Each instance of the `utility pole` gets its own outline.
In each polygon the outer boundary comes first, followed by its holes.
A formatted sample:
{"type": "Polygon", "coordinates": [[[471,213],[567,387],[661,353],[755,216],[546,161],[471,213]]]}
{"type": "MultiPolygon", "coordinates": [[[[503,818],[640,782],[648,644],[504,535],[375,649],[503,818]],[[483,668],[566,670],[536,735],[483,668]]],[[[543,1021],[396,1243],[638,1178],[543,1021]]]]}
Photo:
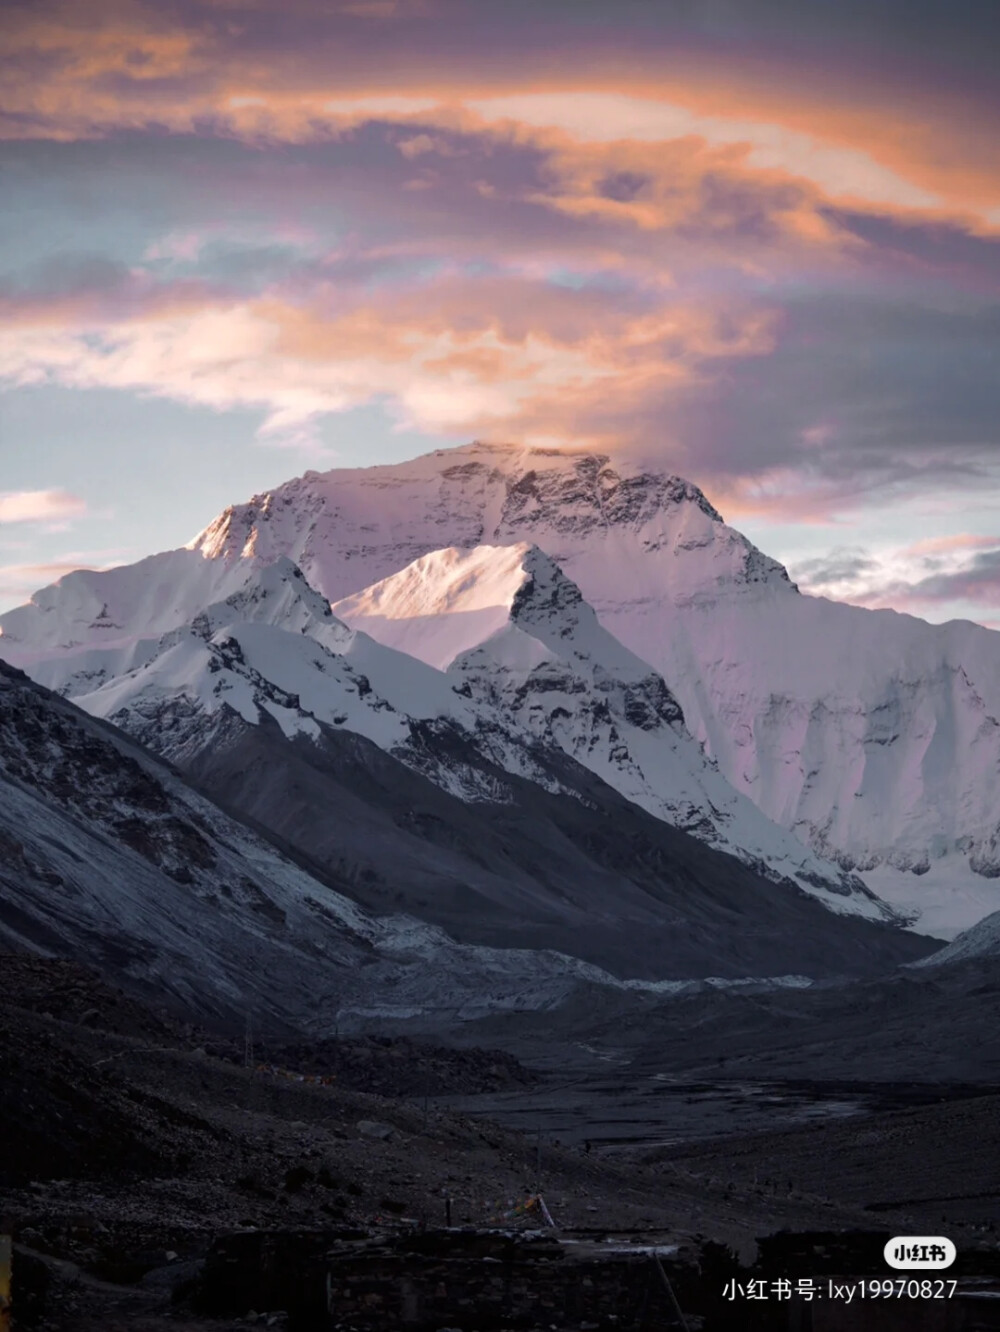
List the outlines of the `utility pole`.
{"type": "Polygon", "coordinates": [[[654,1252],[652,1256],[653,1262],[661,1282],[665,1289],[674,1314],[673,1322],[685,1332],[689,1332],[689,1325],[678,1301],[672,1285],[664,1269],[658,1254],[654,1252]]]}

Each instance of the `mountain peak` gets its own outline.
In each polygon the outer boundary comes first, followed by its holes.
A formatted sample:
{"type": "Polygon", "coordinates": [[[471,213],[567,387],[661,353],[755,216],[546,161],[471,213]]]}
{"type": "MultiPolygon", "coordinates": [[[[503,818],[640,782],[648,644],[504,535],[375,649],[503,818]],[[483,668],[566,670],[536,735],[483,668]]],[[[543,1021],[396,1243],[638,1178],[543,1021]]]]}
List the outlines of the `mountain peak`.
{"type": "Polygon", "coordinates": [[[560,449],[478,442],[452,449],[439,450],[405,463],[308,473],[223,512],[189,547],[212,559],[251,558],[266,563],[283,554],[298,562],[309,581],[332,602],[362,590],[434,550],[529,543],[540,546],[561,564],[588,548],[632,584],[636,570],[624,567],[642,555],[655,585],[681,577],[683,595],[713,597],[720,584],[754,586],[773,584],[792,591],[785,570],[728,527],[699,488],[669,471],[633,459],[582,449],[560,449]]]}

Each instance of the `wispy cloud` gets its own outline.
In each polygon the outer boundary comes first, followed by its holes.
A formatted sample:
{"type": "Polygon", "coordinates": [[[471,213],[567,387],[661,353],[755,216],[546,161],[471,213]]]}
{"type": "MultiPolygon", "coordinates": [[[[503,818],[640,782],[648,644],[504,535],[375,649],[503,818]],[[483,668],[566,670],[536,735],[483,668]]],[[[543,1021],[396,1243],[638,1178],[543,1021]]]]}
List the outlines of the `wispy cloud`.
{"type": "Polygon", "coordinates": [[[83,500],[63,490],[52,489],[30,491],[0,492],[0,524],[29,523],[63,523],[67,520],[78,517],[86,512],[86,505],[83,500]]]}
{"type": "Polygon", "coordinates": [[[835,547],[823,556],[802,560],[791,566],[790,572],[803,591],[871,607],[892,607],[920,614],[961,607],[978,618],[1000,607],[1000,537],[961,534],[932,538],[899,548],[876,552],[864,547],[835,547]]]}
{"type": "MultiPolygon", "coordinates": [[[[13,605],[26,600],[41,587],[49,585],[69,573],[82,568],[97,568],[103,566],[89,562],[83,558],[77,559],[70,557],[56,561],[0,565],[0,604],[6,602],[13,605]]],[[[4,655],[0,646],[0,656],[4,655]]]]}

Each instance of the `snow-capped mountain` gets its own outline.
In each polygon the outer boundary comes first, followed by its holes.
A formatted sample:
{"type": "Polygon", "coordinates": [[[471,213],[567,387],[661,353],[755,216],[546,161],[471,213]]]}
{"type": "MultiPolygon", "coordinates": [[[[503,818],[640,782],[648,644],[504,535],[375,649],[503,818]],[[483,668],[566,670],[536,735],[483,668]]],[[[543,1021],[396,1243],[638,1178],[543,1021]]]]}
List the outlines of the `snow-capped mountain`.
{"type": "MultiPolygon", "coordinates": [[[[44,644],[48,655],[10,653],[16,663],[28,656],[32,677],[74,701],[92,715],[110,720],[156,753],[183,765],[213,741],[212,720],[225,708],[254,725],[266,714],[274,719],[287,737],[303,734],[315,739],[324,725],[361,735],[466,799],[503,799],[495,774],[461,761],[454,753],[436,755],[431,739],[456,729],[488,753],[487,763],[555,788],[558,783],[489,709],[474,709],[439,671],[354,631],[333,616],[327,601],[307,585],[298,568],[284,557],[262,567],[252,560],[216,568],[214,580],[200,573],[206,562],[194,556],[196,577],[189,582],[182,576],[191,566],[191,552],[167,552],[163,563],[173,575],[181,569],[178,585],[151,610],[131,567],[95,576],[94,590],[103,599],[97,618],[84,609],[63,641],[44,644]],[[224,599],[199,608],[196,597],[228,592],[224,599]],[[175,624],[185,614],[193,618],[152,638],[148,633],[175,624]]],[[[78,596],[80,582],[74,574],[70,590],[78,596]]]]}
{"type": "MultiPolygon", "coordinates": [[[[266,713],[289,735],[319,736],[322,726],[358,733],[465,800],[510,800],[501,772],[527,777],[551,790],[567,789],[543,754],[557,746],[647,811],[731,854],[776,881],[790,880],[837,912],[898,920],[855,876],[819,858],[734,791],[686,733],[679,708],[661,678],[604,630],[575,587],[542,552],[524,545],[437,553],[340,606],[341,613],[382,640],[348,627],[285,556],[261,567],[256,559],[208,561],[191,552],[168,552],[162,562],[177,585],[151,607],[142,583],[163,584],[150,565],[70,577],[71,624],[59,641],[51,611],[38,608],[42,629],[25,653],[34,677],[173,761],[188,764],[217,738],[210,721],[225,706],[253,725],[266,713]],[[507,630],[459,664],[454,657],[481,644],[500,616],[507,630]],[[216,571],[184,577],[192,558],[216,571]],[[172,626],[183,613],[193,618],[150,639],[149,628],[172,626]],[[192,614],[197,597],[229,594],[192,614]],[[515,661],[529,672],[514,680],[515,661]],[[460,747],[445,741],[458,731],[460,747]]],[[[11,617],[15,626],[31,617],[29,608],[11,617]]]]}
{"type": "MultiPolygon", "coordinates": [[[[245,576],[246,567],[290,557],[322,596],[338,604],[436,550],[531,542],[555,560],[617,640],[661,676],[683,711],[687,728],[733,786],[822,857],[861,874],[878,895],[920,916],[919,928],[947,937],[1000,906],[1000,823],[994,797],[1000,762],[1000,635],[966,622],[937,626],[889,611],[869,611],[799,594],[782,568],[727,525],[696,487],[667,473],[595,454],[477,444],[390,466],[307,474],[223,513],[186,549],[105,574],[75,573],[0,620],[4,656],[54,684],[48,659],[72,654],[78,671],[104,669],[86,661],[97,642],[136,653],[129,636],[147,641],[192,622],[205,607],[225,599],[245,576]]],[[[113,674],[143,663],[140,653],[116,662],[113,674]]]]}
{"type": "Polygon", "coordinates": [[[1000,822],[995,795],[1000,763],[1000,634],[965,621],[936,626],[896,612],[867,610],[800,594],[781,566],[728,526],[696,487],[663,471],[593,453],[475,444],[395,465],[307,474],[225,511],[191,547],[210,559],[292,557],[315,588],[336,603],[437,549],[532,542],[549,554],[576,584],[607,630],[664,678],[683,711],[687,726],[734,787],[819,853],[861,873],[879,895],[921,914],[920,927],[946,937],[1000,906],[1000,822]]]}
{"type": "Polygon", "coordinates": [[[891,919],[891,912],[855,877],[836,871],[771,821],[724,779],[686,730],[682,712],[660,675],[621,644],[602,626],[574,583],[539,548],[523,544],[442,550],[423,556],[398,573],[335,605],[336,616],[429,665],[446,669],[460,695],[503,716],[546,747],[556,745],[640,807],[777,878],[791,878],[835,910],[891,919]]]}

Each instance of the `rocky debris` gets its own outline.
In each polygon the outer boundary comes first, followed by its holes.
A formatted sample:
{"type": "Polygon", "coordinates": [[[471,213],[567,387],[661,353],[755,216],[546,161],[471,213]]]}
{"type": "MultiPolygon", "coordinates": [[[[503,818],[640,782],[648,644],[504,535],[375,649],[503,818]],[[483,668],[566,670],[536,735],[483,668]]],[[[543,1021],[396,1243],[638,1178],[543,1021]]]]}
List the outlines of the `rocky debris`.
{"type": "MultiPolygon", "coordinates": [[[[98,985],[59,965],[36,961],[8,969],[24,986],[0,986],[0,1138],[5,1145],[0,1212],[12,1219],[16,1244],[50,1274],[45,1327],[106,1332],[121,1326],[158,1332],[174,1294],[180,1299],[216,1240],[225,1234],[276,1230],[366,1233],[452,1224],[459,1228],[498,1224],[527,1230],[538,1224],[523,1203],[537,1192],[539,1164],[535,1139],[426,1104],[423,1097],[387,1099],[339,1085],[266,1077],[214,1052],[214,1037],[204,1032],[167,1031],[153,1015],[126,1034],[101,1027],[121,1009],[98,985]],[[47,1015],[52,994],[73,994],[64,1018],[47,1015]],[[383,1125],[389,1135],[369,1138],[359,1125],[383,1125]],[[97,1018],[74,1021],[95,1008],[97,1018]]],[[[851,1225],[856,1214],[817,1200],[791,1210],[748,1189],[730,1193],[661,1164],[646,1177],[641,1171],[545,1141],[543,1195],[558,1225],[674,1242],[697,1231],[748,1236],[773,1230],[789,1217],[851,1225]]],[[[371,1042],[372,1057],[393,1060],[392,1047],[371,1042]]]]}
{"type": "Polygon", "coordinates": [[[340,1086],[387,1096],[420,1097],[508,1090],[532,1085],[538,1078],[511,1054],[502,1050],[449,1048],[400,1036],[362,1036],[267,1047],[267,1058],[280,1066],[308,1074],[335,1077],[340,1086]]]}
{"type": "MultiPolygon", "coordinates": [[[[275,1226],[356,1230],[409,1218],[444,1221],[447,1195],[456,1225],[471,1224],[524,1197],[532,1185],[532,1145],[517,1135],[405,1101],[382,1099],[336,1085],[269,1078],[214,1053],[212,1036],[171,1027],[125,1003],[84,970],[38,959],[0,959],[5,984],[0,989],[0,1213],[12,1219],[22,1273],[45,1308],[45,1327],[110,1331],[120,1326],[158,1328],[175,1291],[182,1288],[220,1234],[275,1226]],[[131,1015],[124,1032],[104,1029],[125,1011],[131,1015]]],[[[611,1171],[605,1185],[591,1164],[565,1152],[551,1177],[559,1199],[598,1192],[615,1194],[625,1183],[611,1171]]],[[[627,1200],[614,1208],[620,1220],[634,1223],[639,1207],[627,1200]]],[[[372,1061],[393,1056],[372,1041],[372,1061]]]]}
{"type": "Polygon", "coordinates": [[[153,1171],[162,1164],[162,1144],[154,1138],[146,1142],[135,1130],[133,1104],[112,1075],[94,1067],[92,1061],[73,1048],[72,1038],[64,1042],[50,1035],[45,1018],[29,1023],[22,1016],[0,1009],[0,1188],[27,1188],[36,1181],[98,1175],[117,1169],[153,1171]]]}
{"type": "MultiPolygon", "coordinates": [[[[80,971],[36,960],[5,971],[23,983],[0,988],[0,1133],[7,1173],[0,1181],[0,1214],[12,1218],[23,1303],[45,1332],[216,1332],[250,1326],[294,1327],[289,1300],[281,1294],[208,1319],[192,1307],[210,1254],[236,1234],[251,1251],[263,1235],[303,1236],[295,1262],[338,1250],[360,1281],[338,1285],[345,1315],[328,1328],[396,1332],[409,1267],[453,1263],[445,1297],[426,1326],[497,1332],[504,1327],[579,1332],[585,1324],[612,1327],[599,1308],[561,1322],[565,1291],[558,1274],[585,1243],[604,1245],[615,1273],[635,1259],[634,1277],[647,1279],[643,1249],[690,1245],[699,1233],[752,1253],[756,1237],[781,1230],[872,1228],[854,1172],[828,1167],[885,1150],[888,1169],[907,1139],[878,1138],[890,1117],[841,1126],[836,1140],[783,1138],[814,1171],[791,1191],[768,1186],[751,1171],[763,1139],[746,1137],[684,1150],[606,1156],[560,1146],[547,1135],[541,1162],[536,1139],[411,1098],[375,1096],[338,1084],[267,1077],[236,1062],[233,1048],[206,1032],[165,1031],[158,1018],[133,1013],[134,1033],[103,1029],[123,1006],[80,971]],[[564,1239],[564,1257],[539,1264],[515,1297],[527,1300],[520,1323],[477,1319],[478,1305],[503,1293],[502,1264],[462,1258],[463,1235],[499,1228],[523,1235],[539,1224],[525,1202],[538,1192],[540,1165],[544,1198],[564,1239]],[[419,1236],[445,1224],[449,1216],[457,1239],[453,1254],[417,1254],[419,1236]],[[62,992],[73,997],[58,1018],[42,1007],[62,992]],[[549,1300],[542,1320],[530,1300],[549,1300]],[[383,1302],[360,1302],[383,1288],[383,1302]]],[[[940,1135],[956,1129],[994,1155],[991,1139],[976,1116],[963,1125],[941,1112],[940,1135]]],[[[879,1211],[876,1223],[903,1234],[911,1212],[879,1211]]],[[[949,1231],[964,1246],[985,1236],[959,1220],[949,1231]]],[[[372,1058],[392,1061],[392,1046],[371,1041],[372,1058]]],[[[782,1137],[764,1145],[773,1163],[782,1160],[782,1137]]],[[[928,1140],[913,1123],[910,1144],[928,1140]]],[[[968,1151],[980,1172],[985,1156],[968,1151]]]]}

